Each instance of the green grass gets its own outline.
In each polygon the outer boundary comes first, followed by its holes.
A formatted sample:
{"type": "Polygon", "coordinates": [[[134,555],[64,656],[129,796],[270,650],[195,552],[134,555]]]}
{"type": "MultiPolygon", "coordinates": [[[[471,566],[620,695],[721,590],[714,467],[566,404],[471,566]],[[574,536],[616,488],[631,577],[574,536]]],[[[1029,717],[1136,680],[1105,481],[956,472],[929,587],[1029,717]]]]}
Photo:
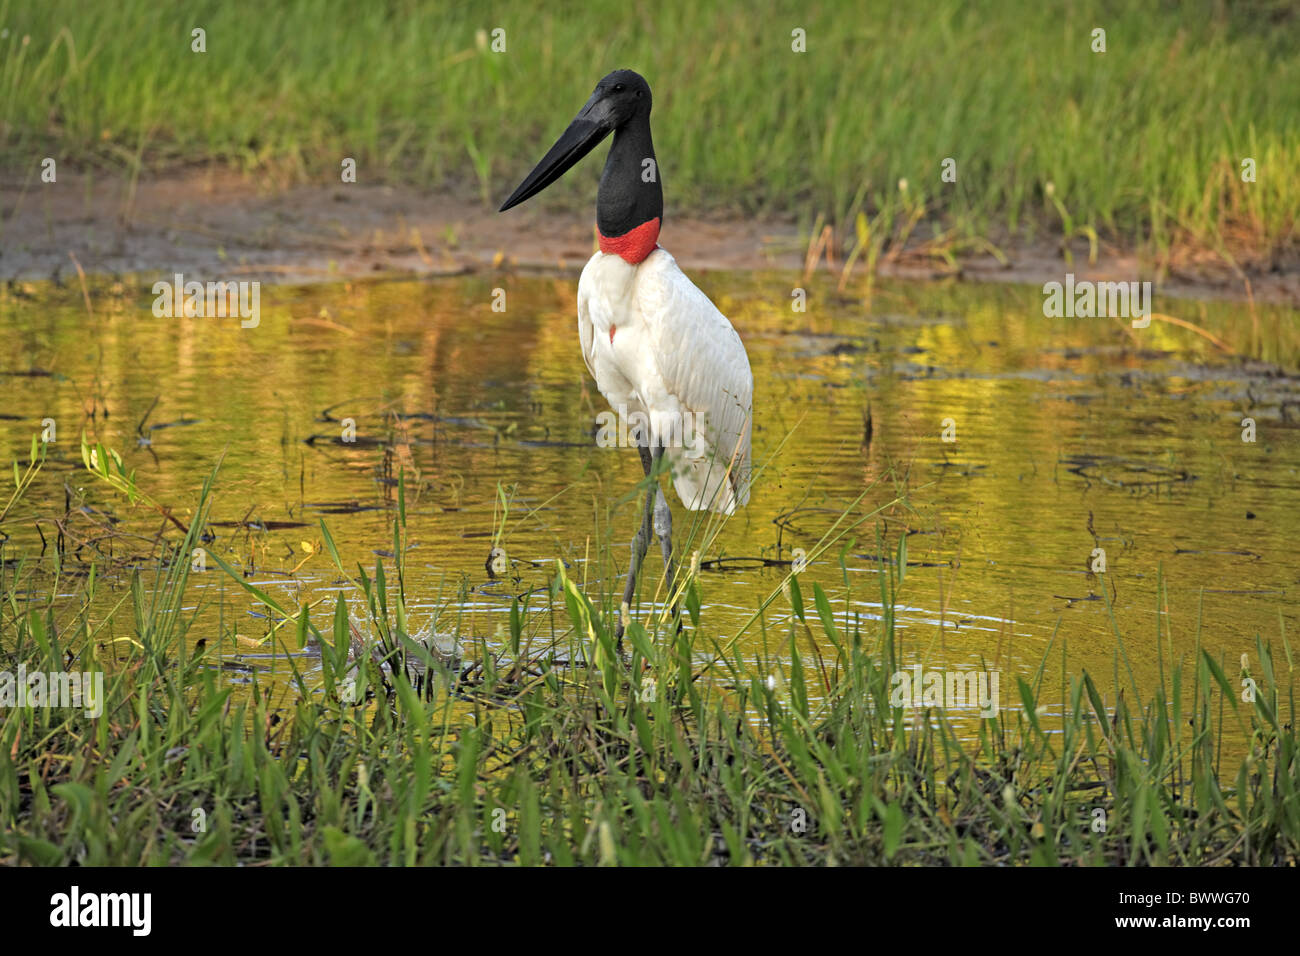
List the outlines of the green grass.
{"type": "MultiPolygon", "coordinates": [[[[1115,242],[1166,257],[1193,248],[1259,267],[1295,252],[1300,186],[1300,61],[1293,55],[1300,15],[1284,0],[1047,3],[935,0],[917,5],[771,2],[723,5],[670,0],[648,5],[605,0],[548,4],[355,4],[341,0],[297,0],[275,5],[124,0],[110,4],[0,0],[0,141],[10,171],[35,184],[43,156],[57,157],[62,169],[109,168],[144,177],[172,165],[217,161],[298,180],[338,183],[342,157],[357,158],[361,182],[402,182],[457,188],[481,196],[486,213],[523,177],[609,69],[631,66],[646,74],[655,90],[655,133],[671,216],[700,211],[796,216],[807,230],[821,217],[837,226],[837,243],[869,257],[906,239],[936,241],[943,250],[983,248],[978,237],[1062,237],[1115,242]],[[1246,156],[1257,161],[1258,182],[1243,184],[1239,171],[1246,156]],[[506,29],[506,53],[491,53],[488,30],[506,29]],[[190,30],[205,28],[207,53],[190,53],[190,30]],[[945,157],[957,160],[957,183],[940,181],[945,157]],[[790,51],[794,28],[806,30],[807,53],[790,51]],[[1093,53],[1091,30],[1105,28],[1107,52],[1093,53]]],[[[596,157],[546,200],[579,209],[591,206],[596,157]]]]}
{"type": "MultiPolygon", "coordinates": [[[[709,636],[707,623],[629,630],[630,661],[617,656],[608,626],[607,600],[557,571],[546,614],[511,613],[503,647],[463,633],[477,666],[445,669],[406,634],[403,494],[392,514],[394,561],[354,573],[354,607],[285,608],[223,563],[248,597],[284,623],[274,632],[285,650],[316,640],[322,647],[320,678],[238,692],[215,665],[216,634],[197,645],[185,587],[212,483],[209,478],[187,537],[173,539],[157,568],[136,570],[112,620],[90,614],[98,575],[78,578],[0,546],[0,661],[33,672],[107,668],[104,716],[50,708],[0,709],[0,862],[46,864],[232,863],[679,864],[1295,864],[1300,843],[1299,785],[1291,648],[1258,641],[1250,673],[1260,692],[1246,704],[1225,664],[1199,649],[1191,659],[1162,658],[1161,687],[1143,702],[1127,674],[1121,638],[1109,691],[1082,674],[1055,673],[1051,648],[1036,673],[1005,680],[1002,711],[963,729],[938,710],[913,715],[890,705],[890,675],[907,660],[891,611],[906,572],[905,542],[880,570],[881,622],[847,628],[819,586],[805,599],[794,576],[769,599],[794,604],[797,624],[772,638],[770,659],[746,660],[709,636]],[[350,615],[362,617],[392,667],[352,667],[350,615]],[[1057,679],[1068,704],[1059,716],[1038,713],[1038,700],[1057,679]],[[80,589],[72,601],[37,596],[80,589]],[[600,661],[600,670],[565,661],[600,661]]],[[[88,471],[120,492],[137,493],[117,458],[84,449],[88,471]]],[[[687,576],[685,604],[693,620],[702,583],[687,576]]],[[[845,535],[874,515],[869,511],[841,524],[845,535]]],[[[832,557],[841,542],[831,536],[820,549],[832,557]]],[[[1169,634],[1144,635],[1164,649],[1169,634]]],[[[339,560],[323,523],[324,546],[339,560]]]]}

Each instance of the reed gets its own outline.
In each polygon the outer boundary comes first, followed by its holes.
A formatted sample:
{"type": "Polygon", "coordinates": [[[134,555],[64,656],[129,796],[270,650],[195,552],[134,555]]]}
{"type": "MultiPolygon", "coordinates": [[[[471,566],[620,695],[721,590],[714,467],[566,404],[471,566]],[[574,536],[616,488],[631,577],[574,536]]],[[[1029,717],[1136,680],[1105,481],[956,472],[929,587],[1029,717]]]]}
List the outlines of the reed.
{"type": "MultiPolygon", "coordinates": [[[[1010,693],[992,716],[896,706],[897,674],[915,659],[894,626],[892,609],[907,572],[906,540],[891,552],[879,541],[882,620],[863,624],[817,585],[805,596],[793,570],[765,603],[786,602],[794,610],[789,628],[769,627],[763,607],[754,609],[767,651],[747,657],[713,633],[699,610],[706,581],[684,569],[685,627],[653,617],[628,629],[629,658],[614,650],[607,596],[558,567],[548,594],[522,596],[504,616],[504,640],[459,631],[451,612],[420,633],[406,614],[404,484],[392,513],[392,556],[369,569],[345,567],[322,521],[323,546],[351,584],[331,605],[288,607],[214,552],[208,554],[236,586],[229,600],[268,613],[270,639],[292,666],[293,680],[235,685],[226,678],[219,649],[234,637],[201,629],[186,583],[216,471],[205,482],[188,529],[156,561],[110,584],[93,565],[81,577],[0,544],[0,657],[6,670],[103,672],[106,681],[102,716],[48,706],[0,708],[0,861],[12,864],[216,864],[1139,865],[1296,865],[1300,836],[1293,655],[1286,634],[1257,640],[1254,661],[1237,665],[1205,652],[1175,658],[1168,633],[1144,636],[1161,647],[1160,686],[1143,700],[1126,673],[1125,639],[1120,633],[1110,680],[1066,670],[1064,647],[1049,647],[1036,672],[1003,675],[1010,693]],[[122,592],[110,615],[91,618],[93,592],[111,585],[122,592]],[[1039,704],[1054,681],[1067,705],[1050,714],[1039,704]],[[430,638],[435,631],[463,651],[448,657],[430,638]]],[[[111,452],[86,446],[87,471],[125,495],[139,492],[111,452]]],[[[873,522],[873,510],[857,506],[818,547],[829,557],[873,522]]]]}

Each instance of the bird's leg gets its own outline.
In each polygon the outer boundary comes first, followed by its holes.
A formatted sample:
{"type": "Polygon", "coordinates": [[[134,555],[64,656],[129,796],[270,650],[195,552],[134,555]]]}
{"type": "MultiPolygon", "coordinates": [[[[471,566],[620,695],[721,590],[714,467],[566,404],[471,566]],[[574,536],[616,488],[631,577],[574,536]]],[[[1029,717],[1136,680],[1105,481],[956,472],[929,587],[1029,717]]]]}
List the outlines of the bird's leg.
{"type": "MultiPolygon", "coordinates": [[[[647,495],[641,523],[631,543],[631,559],[615,632],[618,648],[622,652],[622,639],[631,615],[631,605],[635,592],[637,574],[648,547],[652,529],[653,511],[656,487],[650,487],[647,491],[647,495]]],[[[649,448],[645,445],[637,445],[644,472],[647,477],[651,474],[653,462],[649,448]]]]}
{"type": "MultiPolygon", "coordinates": [[[[672,524],[672,517],[670,508],[656,477],[655,489],[654,530],[660,544],[664,561],[667,596],[666,600],[672,604],[672,614],[675,618],[677,612],[675,597],[675,572],[672,557],[672,544],[671,540],[672,524]]],[[[654,462],[656,469],[663,456],[664,450],[660,445],[654,452],[654,462]]]]}

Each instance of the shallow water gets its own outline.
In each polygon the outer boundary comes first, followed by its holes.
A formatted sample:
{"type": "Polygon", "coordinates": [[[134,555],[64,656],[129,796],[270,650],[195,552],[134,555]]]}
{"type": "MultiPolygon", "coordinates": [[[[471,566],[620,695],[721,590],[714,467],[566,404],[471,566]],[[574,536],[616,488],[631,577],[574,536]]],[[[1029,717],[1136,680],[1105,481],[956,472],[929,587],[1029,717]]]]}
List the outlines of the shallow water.
{"type": "MultiPolygon", "coordinates": [[[[868,298],[814,286],[806,314],[791,311],[791,276],[710,274],[699,279],[744,337],[755,374],[754,497],[703,549],[703,631],[732,638],[780,583],[786,568],[748,559],[790,560],[795,547],[808,551],[865,490],[855,516],[886,506],[858,528],[841,572],[838,545],[802,573],[804,595],[815,581],[870,629],[880,612],[879,562],[906,533],[908,569],[897,617],[908,649],[929,668],[997,668],[1004,705],[1015,701],[1014,676],[1032,676],[1050,647],[1049,683],[1086,666],[1106,688],[1130,671],[1144,698],[1157,681],[1158,653],[1190,659],[1198,641],[1236,674],[1242,653],[1255,659],[1255,638],[1296,632],[1300,541],[1300,381],[1268,366],[1221,358],[1193,334],[1166,325],[1131,331],[1118,319],[1044,319],[1037,288],[880,284],[868,298]],[[1242,442],[1244,414],[1256,420],[1256,442],[1242,442]],[[1156,584],[1163,570],[1168,602],[1159,607],[1156,584]]],[[[105,610],[118,599],[107,557],[147,566],[162,519],[115,496],[80,470],[80,431],[123,453],[142,490],[183,517],[218,456],[225,454],[213,503],[210,547],[295,608],[344,587],[320,547],[319,519],[324,516],[347,564],[390,563],[396,474],[406,471],[411,548],[406,585],[415,628],[433,619],[493,642],[503,632],[511,595],[545,587],[559,557],[594,596],[618,588],[639,506],[630,493],[641,473],[634,451],[596,448],[592,432],[605,403],[589,379],[577,346],[573,278],[464,279],[262,289],[260,326],[242,330],[237,319],[155,319],[151,297],[100,290],[89,314],[80,294],[34,286],[0,298],[0,454],[25,460],[32,434],[50,417],[58,428],[48,464],[21,513],[4,524],[6,563],[56,540],[67,486],[89,509],[65,520],[65,567],[76,570],[99,548],[105,610]],[[510,502],[504,540],[514,575],[492,581],[484,564],[502,520],[501,495],[510,502]],[[588,557],[610,539],[616,568],[598,568],[588,557]],[[491,311],[495,285],[507,290],[507,311],[491,311]],[[356,441],[343,441],[344,419],[355,420],[356,441]]],[[[241,640],[223,651],[234,665],[287,675],[260,655],[268,622],[217,568],[192,577],[193,607],[223,594],[241,640]]],[[[751,655],[783,647],[791,609],[780,596],[737,645],[751,655]]],[[[675,508],[677,536],[690,534],[693,516],[675,508]]],[[[1197,304],[1197,310],[1233,314],[1242,306],[1197,304]]],[[[537,591],[529,608],[544,614],[548,598],[537,591]]],[[[213,610],[192,637],[218,626],[213,610]]],[[[655,575],[663,566],[652,548],[646,567],[655,575]]]]}

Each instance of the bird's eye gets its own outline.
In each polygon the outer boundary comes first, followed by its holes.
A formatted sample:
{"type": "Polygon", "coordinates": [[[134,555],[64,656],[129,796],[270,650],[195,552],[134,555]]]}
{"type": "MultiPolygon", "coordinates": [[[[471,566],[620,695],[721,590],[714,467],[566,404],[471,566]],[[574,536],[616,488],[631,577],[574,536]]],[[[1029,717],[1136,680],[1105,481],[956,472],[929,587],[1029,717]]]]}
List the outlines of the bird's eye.
{"type": "Polygon", "coordinates": [[[623,92],[625,88],[623,84],[619,83],[621,84],[616,84],[614,88],[614,92],[617,93],[623,92]]]}

